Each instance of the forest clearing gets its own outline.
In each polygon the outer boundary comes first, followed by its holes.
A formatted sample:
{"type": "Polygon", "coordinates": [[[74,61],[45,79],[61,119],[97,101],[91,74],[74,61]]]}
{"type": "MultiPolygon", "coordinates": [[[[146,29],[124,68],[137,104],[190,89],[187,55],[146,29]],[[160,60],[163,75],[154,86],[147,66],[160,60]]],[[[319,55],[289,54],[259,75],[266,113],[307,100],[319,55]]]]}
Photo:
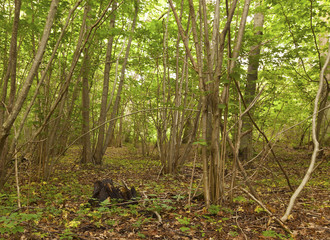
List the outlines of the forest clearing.
{"type": "Polygon", "coordinates": [[[329,192],[330,154],[330,0],[324,0],[29,0],[0,0],[0,239],[300,239],[330,239],[329,192]]]}
{"type": "MultiPolygon", "coordinates": [[[[292,234],[287,232],[255,201],[243,191],[238,191],[231,204],[221,206],[211,205],[208,210],[199,195],[202,191],[200,186],[202,167],[199,159],[193,172],[193,162],[189,162],[178,176],[165,175],[160,177],[161,162],[154,158],[142,157],[138,150],[131,147],[121,148],[109,148],[105,157],[105,163],[102,167],[88,166],[82,167],[77,163],[80,150],[76,148],[70,149],[66,155],[56,166],[54,176],[47,182],[34,182],[37,178],[33,173],[38,171],[22,165],[26,172],[20,183],[23,208],[17,209],[17,197],[14,181],[6,190],[7,194],[2,194],[0,200],[2,214],[7,216],[8,221],[3,221],[0,230],[4,239],[191,239],[329,239],[330,212],[329,163],[324,162],[317,170],[301,195],[286,225],[292,234]],[[135,186],[140,196],[136,205],[122,206],[111,203],[92,208],[87,204],[92,194],[94,182],[103,178],[110,178],[118,182],[122,179],[130,186],[135,186]],[[154,210],[160,215],[155,217],[154,210]],[[189,191],[192,197],[189,201],[189,191]]],[[[281,217],[291,193],[271,158],[264,166],[253,170],[256,189],[262,201],[275,217],[281,217]]],[[[276,147],[276,151],[285,168],[293,174],[289,177],[295,187],[305,172],[295,168],[297,164],[307,169],[311,150],[302,149],[296,150],[286,147],[276,147]]]]}

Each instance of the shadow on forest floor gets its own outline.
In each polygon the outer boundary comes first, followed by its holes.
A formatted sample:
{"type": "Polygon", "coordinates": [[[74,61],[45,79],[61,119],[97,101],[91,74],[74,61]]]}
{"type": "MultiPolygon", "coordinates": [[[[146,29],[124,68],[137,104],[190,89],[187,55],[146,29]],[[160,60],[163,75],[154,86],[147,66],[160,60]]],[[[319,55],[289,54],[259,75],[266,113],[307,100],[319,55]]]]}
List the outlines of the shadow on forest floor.
{"type": "MultiPolygon", "coordinates": [[[[330,187],[329,173],[330,163],[326,161],[314,172],[311,179],[299,198],[286,224],[294,234],[290,237],[279,225],[278,226],[260,206],[242,191],[236,190],[233,203],[221,206],[212,205],[207,211],[202,200],[192,200],[188,207],[188,195],[192,171],[192,162],[187,163],[178,176],[165,175],[160,177],[160,162],[154,158],[142,157],[133,148],[124,147],[120,148],[109,148],[105,157],[105,165],[101,166],[86,165],[82,167],[76,163],[78,148],[71,149],[56,167],[50,181],[35,181],[36,169],[20,167],[20,182],[22,209],[17,209],[17,197],[14,178],[7,184],[4,192],[0,193],[0,239],[7,239],[329,239],[330,233],[330,187]],[[98,180],[108,178],[117,181],[124,180],[130,186],[134,186],[140,194],[139,204],[124,206],[117,206],[109,201],[97,208],[89,208],[87,203],[93,192],[93,183],[98,180]],[[110,209],[106,204],[111,205],[110,209]]],[[[261,166],[253,178],[255,188],[260,195],[263,202],[276,217],[282,217],[291,194],[281,172],[270,157],[261,166]]],[[[277,147],[275,151],[290,177],[292,184],[296,187],[304,175],[309,163],[311,151],[306,149],[296,149],[277,147]]],[[[199,185],[202,175],[201,164],[197,161],[193,182],[193,193],[199,185]]],[[[250,175],[255,171],[251,169],[247,171],[250,175]]],[[[238,184],[242,184],[240,176],[238,176],[238,184]]],[[[229,183],[230,174],[227,178],[229,183]]]]}

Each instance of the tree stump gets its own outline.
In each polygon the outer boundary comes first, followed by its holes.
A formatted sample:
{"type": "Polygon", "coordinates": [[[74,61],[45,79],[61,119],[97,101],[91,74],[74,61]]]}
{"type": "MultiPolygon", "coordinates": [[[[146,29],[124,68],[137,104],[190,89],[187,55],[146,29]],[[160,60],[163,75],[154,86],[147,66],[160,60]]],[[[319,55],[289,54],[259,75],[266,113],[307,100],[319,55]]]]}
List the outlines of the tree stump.
{"type": "Polygon", "coordinates": [[[124,181],[122,181],[122,186],[118,184],[115,184],[119,186],[117,187],[111,179],[105,179],[103,180],[99,180],[94,183],[94,189],[93,194],[89,202],[92,206],[99,206],[101,202],[105,201],[107,199],[111,200],[114,199],[119,202],[127,202],[133,199],[137,196],[137,193],[133,185],[130,190],[129,188],[128,188],[124,181]]]}

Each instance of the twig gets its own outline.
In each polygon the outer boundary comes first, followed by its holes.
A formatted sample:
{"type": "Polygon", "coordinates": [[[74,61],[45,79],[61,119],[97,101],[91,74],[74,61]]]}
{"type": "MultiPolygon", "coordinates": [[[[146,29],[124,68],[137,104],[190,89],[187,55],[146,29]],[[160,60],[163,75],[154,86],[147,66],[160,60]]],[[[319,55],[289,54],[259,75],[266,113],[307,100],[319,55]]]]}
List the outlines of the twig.
{"type": "Polygon", "coordinates": [[[127,190],[129,191],[130,190],[127,185],[125,181],[123,180],[121,180],[122,183],[126,189],[127,190]]]}
{"type": "Polygon", "coordinates": [[[18,208],[21,208],[20,193],[19,181],[18,170],[18,158],[16,155],[15,160],[15,177],[16,181],[17,195],[17,200],[18,208]]]}
{"type": "Polygon", "coordinates": [[[326,159],[324,158],[313,168],[312,172],[313,172],[324,162],[325,162],[326,159]]]}
{"type": "Polygon", "coordinates": [[[160,224],[162,223],[162,219],[160,215],[157,211],[153,211],[153,212],[157,217],[159,225],[160,224]]]}
{"type": "Polygon", "coordinates": [[[193,169],[192,171],[190,183],[188,195],[188,200],[189,210],[190,212],[191,204],[191,194],[193,182],[193,180],[195,169],[197,155],[197,151],[195,151],[195,153],[193,165],[193,169]]]}
{"type": "Polygon", "coordinates": [[[203,177],[203,173],[201,177],[199,180],[199,182],[192,197],[192,199],[195,197],[198,190],[201,184],[203,177]]]}
{"type": "Polygon", "coordinates": [[[237,219],[238,219],[239,215],[238,217],[237,212],[236,210],[236,218],[235,219],[237,227],[240,229],[243,234],[245,239],[247,240],[248,239],[242,228],[240,226],[237,219]]]}
{"type": "MultiPolygon", "coordinates": [[[[243,104],[245,108],[246,109],[242,115],[247,114],[252,123],[260,134],[262,135],[267,143],[267,146],[270,146],[270,142],[267,137],[266,135],[259,127],[252,117],[252,116],[249,111],[250,110],[250,106],[254,104],[250,103],[248,107],[246,104],[242,93],[239,86],[238,82],[233,78],[236,88],[241,98],[243,104]]],[[[286,179],[288,186],[292,192],[293,191],[294,191],[292,187],[288,176],[281,163],[276,156],[275,152],[271,149],[271,152],[274,157],[275,162],[276,162],[283,174],[286,179]]],[[[256,100],[256,99],[258,96],[254,99],[256,100]]]]}
{"type": "Polygon", "coordinates": [[[157,181],[158,181],[161,174],[164,168],[164,165],[163,165],[160,170],[158,174],[156,182],[157,181]]]}
{"type": "Polygon", "coordinates": [[[242,188],[241,189],[241,190],[248,194],[251,198],[255,201],[269,214],[272,219],[276,222],[287,232],[291,234],[292,234],[291,230],[279,219],[270,212],[264,204],[249,192],[246,189],[242,188]]]}

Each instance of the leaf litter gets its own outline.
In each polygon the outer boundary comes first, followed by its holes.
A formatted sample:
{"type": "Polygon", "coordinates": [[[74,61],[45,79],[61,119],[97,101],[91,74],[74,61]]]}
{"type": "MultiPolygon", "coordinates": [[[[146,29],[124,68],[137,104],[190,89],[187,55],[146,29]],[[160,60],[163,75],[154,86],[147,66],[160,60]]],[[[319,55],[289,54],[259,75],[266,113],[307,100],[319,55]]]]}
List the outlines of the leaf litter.
{"type": "MultiPolygon", "coordinates": [[[[105,164],[101,166],[88,165],[80,166],[77,162],[78,148],[70,149],[64,158],[56,164],[50,180],[40,180],[37,173],[38,169],[27,166],[20,166],[20,181],[22,208],[17,209],[14,179],[9,181],[0,197],[0,239],[7,239],[238,239],[329,239],[330,233],[329,162],[325,161],[313,174],[312,178],[296,204],[286,224],[292,232],[291,236],[286,232],[254,201],[242,191],[237,191],[232,203],[219,206],[213,205],[207,210],[200,196],[202,189],[199,183],[202,175],[201,166],[197,164],[194,172],[191,196],[195,196],[188,205],[189,188],[192,171],[192,166],[189,162],[178,175],[159,175],[161,167],[156,157],[144,157],[138,154],[136,150],[128,147],[109,148],[104,159],[105,164]],[[92,195],[94,182],[107,178],[119,182],[123,180],[130,186],[134,186],[138,193],[137,204],[123,205],[107,200],[97,207],[91,207],[88,203],[92,195]]],[[[281,217],[289,200],[291,193],[275,164],[270,159],[254,177],[255,187],[263,202],[274,216],[281,217]]],[[[305,171],[304,165],[308,164],[310,151],[306,149],[288,149],[278,146],[277,153],[285,168],[290,174],[290,179],[296,187],[305,171]]],[[[247,171],[253,173],[253,167],[247,171]]]]}

